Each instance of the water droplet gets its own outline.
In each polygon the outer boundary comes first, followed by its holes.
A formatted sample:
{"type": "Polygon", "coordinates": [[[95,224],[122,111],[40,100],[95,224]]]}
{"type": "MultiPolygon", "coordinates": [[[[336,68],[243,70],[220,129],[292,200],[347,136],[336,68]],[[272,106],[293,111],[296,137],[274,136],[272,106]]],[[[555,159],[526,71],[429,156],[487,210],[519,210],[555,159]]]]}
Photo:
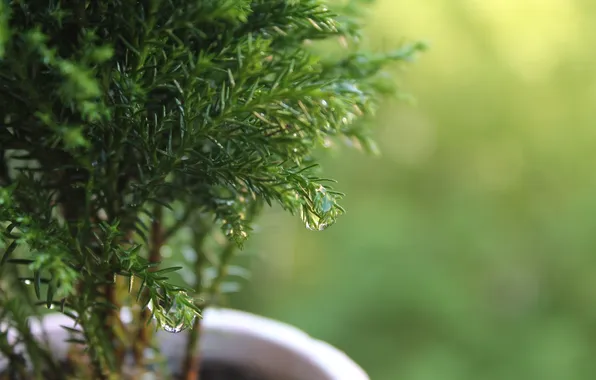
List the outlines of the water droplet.
{"type": "MultiPolygon", "coordinates": [[[[156,309],[152,299],[147,306],[148,309],[154,312],[154,318],[163,330],[170,333],[178,333],[192,326],[196,317],[196,316],[189,317],[188,312],[189,310],[177,304],[175,297],[174,299],[164,299],[160,300],[160,304],[156,309]]],[[[180,295],[184,295],[186,294],[180,291],[180,295]]]]}
{"type": "Polygon", "coordinates": [[[305,222],[305,224],[306,228],[312,231],[321,231],[325,230],[328,226],[329,225],[325,223],[315,224],[311,225],[309,222],[305,222]]]}
{"type": "Polygon", "coordinates": [[[316,209],[321,213],[326,214],[332,211],[334,203],[334,200],[330,194],[328,194],[326,189],[321,185],[316,189],[316,194],[314,198],[315,204],[316,209]]]}
{"type": "Polygon", "coordinates": [[[320,209],[325,213],[330,212],[333,206],[333,202],[327,197],[326,197],[320,201],[320,209]]]}
{"type": "Polygon", "coordinates": [[[328,223],[322,222],[320,218],[315,214],[311,212],[303,210],[302,208],[301,213],[301,217],[307,229],[313,231],[322,231],[326,229],[329,225],[328,223]]]}
{"type": "Polygon", "coordinates": [[[321,105],[326,108],[327,106],[328,108],[328,103],[324,100],[321,100],[321,105]]]}
{"type": "Polygon", "coordinates": [[[186,328],[184,325],[184,323],[180,323],[180,324],[175,326],[171,326],[166,324],[164,324],[161,326],[164,331],[171,333],[179,333],[186,329],[186,328]]]}
{"type": "Polygon", "coordinates": [[[23,281],[25,283],[23,284],[29,285],[33,282],[32,281],[27,279],[23,281]]]}

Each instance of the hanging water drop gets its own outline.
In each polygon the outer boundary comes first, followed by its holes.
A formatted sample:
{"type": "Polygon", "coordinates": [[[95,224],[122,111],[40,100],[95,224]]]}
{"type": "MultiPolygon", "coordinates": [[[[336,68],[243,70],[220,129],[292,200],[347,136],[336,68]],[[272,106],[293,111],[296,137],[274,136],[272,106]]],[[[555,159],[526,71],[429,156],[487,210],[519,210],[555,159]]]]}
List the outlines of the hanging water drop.
{"type": "Polygon", "coordinates": [[[321,221],[321,218],[315,214],[309,211],[302,209],[301,212],[301,217],[307,229],[313,231],[322,231],[326,229],[329,225],[329,223],[321,221]]]}
{"type": "Polygon", "coordinates": [[[175,326],[171,326],[166,324],[164,324],[160,327],[165,331],[171,333],[179,333],[186,329],[184,323],[180,323],[180,324],[175,326]]]}
{"type": "Polygon", "coordinates": [[[316,189],[315,202],[315,207],[319,210],[324,214],[329,213],[332,209],[334,204],[333,200],[329,194],[328,194],[326,188],[321,185],[316,189]]]}
{"type": "Polygon", "coordinates": [[[306,228],[312,231],[321,231],[325,230],[328,226],[329,225],[325,223],[315,224],[311,224],[307,221],[305,224],[306,228]]]}
{"type": "Polygon", "coordinates": [[[327,197],[325,197],[321,200],[320,205],[320,209],[325,213],[326,213],[332,210],[333,204],[329,198],[327,197]]]}
{"type": "Polygon", "coordinates": [[[165,331],[171,333],[179,333],[193,326],[196,317],[192,317],[190,321],[187,323],[184,318],[180,314],[179,310],[172,310],[167,314],[173,321],[173,323],[169,323],[164,320],[159,326],[165,331]]]}
{"type": "MultiPolygon", "coordinates": [[[[193,325],[196,317],[196,315],[189,315],[190,309],[184,307],[177,303],[175,297],[174,299],[168,298],[160,299],[159,305],[155,306],[152,299],[146,307],[154,313],[154,319],[162,330],[171,333],[180,333],[193,325]]],[[[176,296],[184,296],[187,294],[181,292],[176,296]]]]}

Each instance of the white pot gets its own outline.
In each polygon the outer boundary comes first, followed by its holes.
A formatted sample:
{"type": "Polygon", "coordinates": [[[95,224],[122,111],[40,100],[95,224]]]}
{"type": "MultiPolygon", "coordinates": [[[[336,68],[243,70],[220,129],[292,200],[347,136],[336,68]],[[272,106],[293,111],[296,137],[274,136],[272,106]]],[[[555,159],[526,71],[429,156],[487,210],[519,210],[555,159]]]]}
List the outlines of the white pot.
{"type": "MultiPolygon", "coordinates": [[[[204,312],[202,324],[201,355],[204,360],[210,360],[250,367],[271,379],[298,380],[370,380],[365,372],[342,352],[326,343],[315,339],[294,327],[283,323],[248,313],[229,309],[209,309],[204,312]]],[[[34,335],[40,336],[43,328],[51,338],[50,345],[53,353],[59,357],[65,356],[68,346],[62,339],[56,339],[56,334],[66,334],[60,325],[73,326],[73,320],[61,314],[53,314],[43,318],[41,324],[36,321],[31,321],[31,329],[34,335]]],[[[163,352],[172,366],[178,366],[185,353],[186,332],[173,334],[159,330],[157,338],[163,352]]]]}

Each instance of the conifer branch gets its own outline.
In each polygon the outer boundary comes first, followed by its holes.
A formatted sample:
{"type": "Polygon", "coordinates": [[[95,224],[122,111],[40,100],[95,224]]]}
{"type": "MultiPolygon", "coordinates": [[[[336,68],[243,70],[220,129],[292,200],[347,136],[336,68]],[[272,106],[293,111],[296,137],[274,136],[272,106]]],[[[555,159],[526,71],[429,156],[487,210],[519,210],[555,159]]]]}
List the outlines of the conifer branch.
{"type": "MultiPolygon", "coordinates": [[[[81,329],[75,340],[86,344],[95,379],[111,379],[122,374],[121,350],[129,349],[115,330],[123,327],[117,308],[138,306],[142,311],[133,325],[153,319],[157,325],[174,332],[194,326],[188,346],[186,377],[193,379],[201,307],[215,302],[236,250],[243,246],[262,204],[275,205],[300,216],[308,229],[323,230],[345,212],[339,203],[342,197],[327,178],[320,176],[314,151],[332,139],[346,138],[367,151],[376,151],[367,122],[376,110],[380,97],[398,91],[387,78],[387,65],[408,63],[425,46],[415,43],[385,54],[365,52],[359,44],[362,20],[355,0],[336,5],[340,15],[322,0],[225,0],[203,1],[169,0],[73,1],[0,1],[0,271],[13,271],[34,298],[31,310],[19,308],[26,298],[1,298],[7,294],[18,294],[12,281],[0,281],[0,320],[17,329],[26,342],[26,350],[37,373],[54,365],[17,318],[33,316],[34,306],[52,308],[76,320],[81,329]],[[164,267],[158,253],[165,242],[179,238],[178,230],[191,227],[199,213],[211,222],[210,227],[196,231],[198,259],[195,268],[199,280],[194,290],[207,296],[202,305],[196,301],[197,295],[171,282],[168,275],[179,268],[164,267]],[[205,279],[208,258],[200,242],[221,231],[228,238],[210,283],[205,279]],[[163,223],[173,205],[182,205],[185,214],[170,226],[163,223]],[[130,278],[130,289],[125,298],[116,291],[115,276],[130,278]],[[320,54],[319,44],[334,41],[339,44],[335,54],[320,54]]],[[[23,370],[12,347],[3,343],[0,334],[0,352],[12,358],[16,373],[23,370]]],[[[151,340],[147,329],[142,329],[135,354],[139,360],[151,340]]]]}

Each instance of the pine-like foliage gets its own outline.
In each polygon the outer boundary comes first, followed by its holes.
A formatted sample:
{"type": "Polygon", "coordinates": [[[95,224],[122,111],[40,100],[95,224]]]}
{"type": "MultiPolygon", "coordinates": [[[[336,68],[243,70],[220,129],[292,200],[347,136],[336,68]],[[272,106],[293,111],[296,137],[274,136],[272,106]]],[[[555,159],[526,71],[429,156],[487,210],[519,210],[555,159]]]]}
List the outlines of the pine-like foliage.
{"type": "Polygon", "coordinates": [[[118,317],[112,310],[124,304],[117,290],[117,278],[129,278],[130,303],[138,302],[162,327],[175,331],[191,325],[221,284],[234,247],[243,244],[263,203],[280,205],[286,210],[300,215],[308,228],[321,231],[344,212],[337,202],[342,195],[329,187],[330,182],[315,175],[314,149],[340,136],[367,150],[374,149],[365,124],[357,121],[373,113],[380,95],[394,90],[382,70],[390,61],[406,61],[421,45],[410,45],[388,54],[370,55],[358,50],[359,23],[348,15],[356,3],[337,3],[338,16],[320,0],[116,0],[94,1],[46,0],[0,0],[0,315],[0,352],[10,359],[12,371],[24,371],[15,342],[8,340],[5,327],[13,326],[25,337],[27,354],[37,367],[35,374],[54,364],[28,337],[24,318],[36,312],[26,302],[29,287],[41,307],[55,308],[76,320],[80,329],[71,331],[73,341],[86,344],[96,378],[116,378],[121,364],[114,353],[124,345],[117,332],[118,317]],[[158,268],[160,246],[184,227],[193,231],[198,255],[196,270],[215,269],[216,275],[200,280],[195,293],[172,284],[166,274],[178,268],[158,268]],[[222,243],[215,261],[203,258],[201,244],[219,228],[231,243],[222,243]],[[316,54],[331,43],[347,45],[331,57],[316,54]]]}

